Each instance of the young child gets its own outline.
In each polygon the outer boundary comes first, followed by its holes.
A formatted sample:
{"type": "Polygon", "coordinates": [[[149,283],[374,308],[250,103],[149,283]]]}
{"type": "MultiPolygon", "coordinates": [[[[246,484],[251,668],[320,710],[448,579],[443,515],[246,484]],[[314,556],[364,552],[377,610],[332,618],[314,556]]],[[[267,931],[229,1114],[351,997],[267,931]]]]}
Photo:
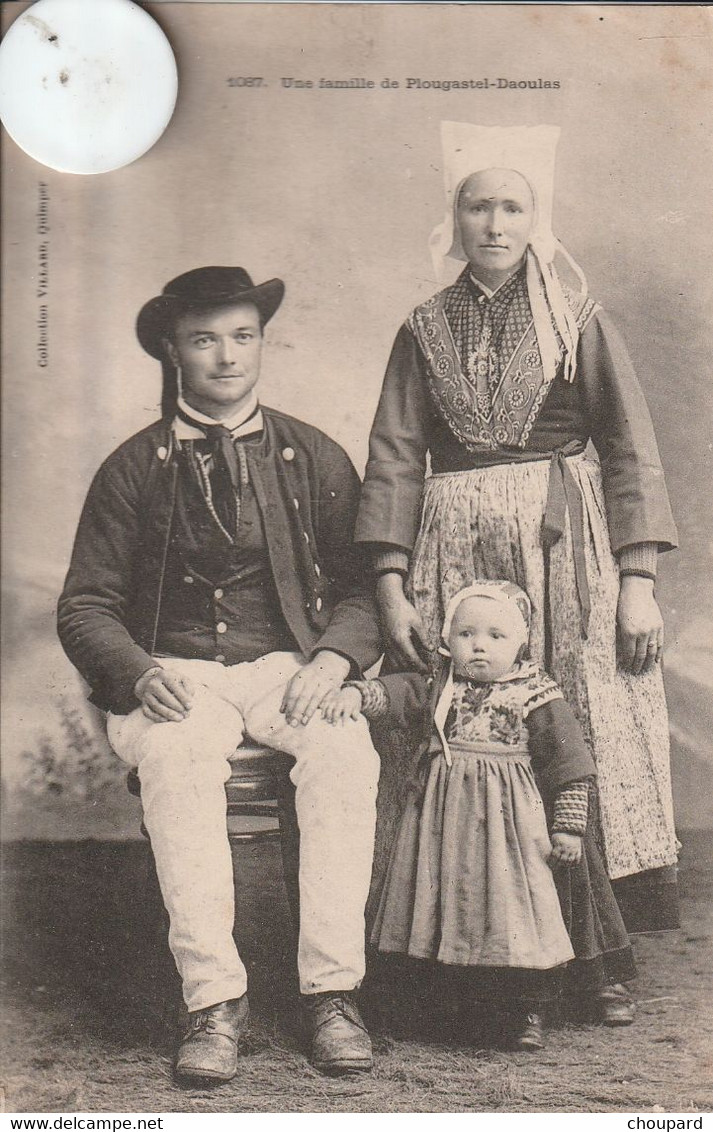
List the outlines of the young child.
{"type": "Polygon", "coordinates": [[[515,1018],[514,1043],[523,1050],[544,1046],[541,1011],[559,992],[563,966],[576,956],[586,991],[597,999],[600,1019],[612,1024],[626,1024],[633,1019],[633,1004],[619,982],[635,973],[629,941],[593,837],[586,837],[591,782],[596,771],[578,725],[555,682],[526,658],[531,606],[526,593],[508,581],[483,581],[459,591],[447,606],[440,651],[451,659],[441,688],[416,673],[397,673],[374,680],[349,682],[323,706],[324,717],[334,724],[362,713],[369,719],[422,733],[418,785],[410,792],[393,850],[371,941],[381,950],[477,969],[479,988],[508,1002],[515,1018]],[[550,813],[549,835],[543,800],[535,781],[535,773],[550,813]]]}

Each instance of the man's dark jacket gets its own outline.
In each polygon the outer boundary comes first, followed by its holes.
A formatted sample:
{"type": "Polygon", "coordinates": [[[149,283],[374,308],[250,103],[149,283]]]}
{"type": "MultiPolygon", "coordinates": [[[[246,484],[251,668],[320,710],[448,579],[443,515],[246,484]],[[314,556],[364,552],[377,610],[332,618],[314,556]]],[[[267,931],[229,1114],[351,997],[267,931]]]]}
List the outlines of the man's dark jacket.
{"type": "MultiPolygon", "coordinates": [[[[70,566],[58,607],[58,633],[67,655],[92,688],[91,700],[102,709],[124,714],[138,705],[132,689],[139,676],[152,666],[179,470],[169,419],[160,420],[129,439],[105,460],[91,485],[80,520],[70,566]]],[[[266,445],[245,446],[251,480],[263,522],[271,565],[283,615],[304,657],[311,657],[317,649],[331,649],[352,659],[354,672],[372,665],[382,651],[368,565],[351,543],[361,483],[345,451],[317,428],[263,406],[266,445]]]]}

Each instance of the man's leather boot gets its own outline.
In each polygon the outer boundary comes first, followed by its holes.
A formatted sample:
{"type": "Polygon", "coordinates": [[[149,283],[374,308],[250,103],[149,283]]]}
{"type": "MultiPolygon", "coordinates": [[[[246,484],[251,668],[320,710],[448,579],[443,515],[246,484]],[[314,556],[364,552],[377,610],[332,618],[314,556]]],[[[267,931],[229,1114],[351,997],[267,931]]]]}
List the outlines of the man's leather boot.
{"type": "Polygon", "coordinates": [[[307,1028],[311,1042],[310,1061],[314,1067],[325,1074],[340,1075],[369,1071],[373,1064],[371,1040],[357,1007],[353,993],[349,991],[331,991],[303,996],[307,1028]]]}
{"type": "Polygon", "coordinates": [[[247,1027],[249,1016],[249,1007],[247,994],[239,998],[219,1003],[205,1009],[189,1013],[186,1028],[176,1056],[175,1067],[176,1076],[183,1080],[204,1080],[227,1081],[233,1078],[237,1071],[238,1040],[247,1027]]]}

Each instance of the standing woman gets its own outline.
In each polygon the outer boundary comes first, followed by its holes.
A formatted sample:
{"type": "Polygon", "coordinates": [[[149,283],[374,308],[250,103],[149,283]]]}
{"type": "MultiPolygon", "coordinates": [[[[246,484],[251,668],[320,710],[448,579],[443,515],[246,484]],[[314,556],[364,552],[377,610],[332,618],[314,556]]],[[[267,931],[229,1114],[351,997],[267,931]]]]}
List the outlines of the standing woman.
{"type": "Polygon", "coordinates": [[[447,213],[430,240],[435,265],[442,267],[445,255],[468,262],[456,281],[414,310],[396,337],[374,422],[356,540],[371,544],[378,581],[379,603],[392,657],[400,667],[438,667],[438,630],[452,595],[479,578],[505,578],[525,589],[533,603],[531,655],[555,677],[580,721],[597,765],[603,851],[630,930],[676,926],[674,870],[677,854],[671,798],[668,725],[661,670],[663,624],[654,593],[658,552],[674,548],[677,538],[649,412],[624,345],[605,313],[588,296],[584,275],[551,232],[556,127],[498,128],[442,123],[447,213]],[[568,265],[575,287],[562,280],[553,263],[556,253],[568,265]]]}

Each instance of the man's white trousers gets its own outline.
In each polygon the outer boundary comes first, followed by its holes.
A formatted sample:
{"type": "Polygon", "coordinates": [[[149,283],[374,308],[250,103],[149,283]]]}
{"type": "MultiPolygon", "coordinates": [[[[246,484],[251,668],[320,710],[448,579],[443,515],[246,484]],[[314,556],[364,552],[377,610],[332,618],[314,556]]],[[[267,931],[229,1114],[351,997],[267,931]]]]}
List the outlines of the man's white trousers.
{"type": "Polygon", "coordinates": [[[371,875],[379,762],[364,718],[333,727],[316,714],[306,726],[291,727],[279,710],[287,682],[305,663],[297,653],[272,653],[256,661],[227,667],[212,661],[173,659],[163,661],[165,667],[190,679],[197,690],[188,716],[180,722],[151,723],[138,708],[127,716],[108,715],[107,730],[111,746],[125,763],[138,768],[145,825],[150,838],[162,894],[170,919],[169,944],[182,979],[185,1002],[191,1012],[244,994],[248,979],[232,936],[235,912],[232,858],[227,834],[225,784],[231,774],[228,759],[244,737],[292,755],[296,760],[290,776],[295,786],[300,840],[300,930],[298,962],[302,993],[354,989],[364,975],[364,911],[371,875]]]}

